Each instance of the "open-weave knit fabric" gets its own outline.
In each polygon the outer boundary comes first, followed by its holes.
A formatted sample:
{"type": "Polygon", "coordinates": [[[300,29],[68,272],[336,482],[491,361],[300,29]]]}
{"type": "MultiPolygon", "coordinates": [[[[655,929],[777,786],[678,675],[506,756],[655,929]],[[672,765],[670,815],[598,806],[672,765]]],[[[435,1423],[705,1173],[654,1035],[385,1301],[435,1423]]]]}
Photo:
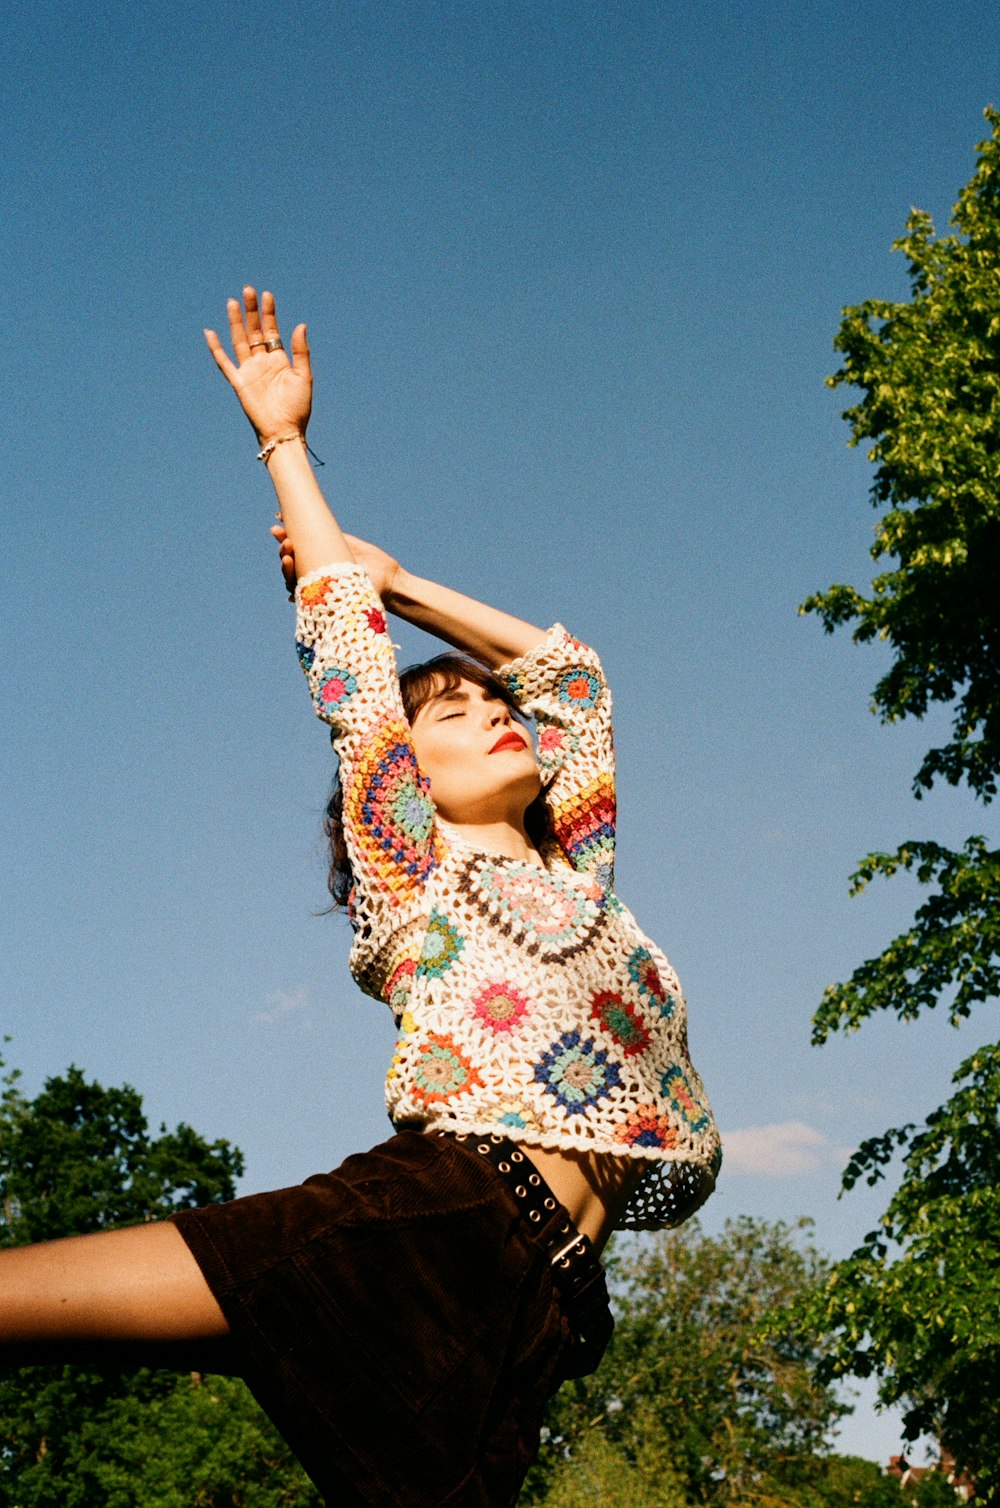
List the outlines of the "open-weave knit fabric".
{"type": "Polygon", "coordinates": [[[720,1158],[719,1138],[702,1084],[688,1057],[684,1000],[674,970],[613,892],[615,798],[610,697],[597,656],[556,624],[541,645],[499,670],[520,708],[534,718],[550,835],[540,851],[545,864],[510,859],[475,847],[436,818],[428,781],[417,767],[382,605],[362,568],[344,564],[308,574],[297,586],[297,647],[318,715],[331,725],[343,785],[345,834],[354,875],[352,972],[363,990],[390,1005],[400,1033],[385,1084],[387,1105],[395,1126],[502,1133],[524,1143],[641,1158],[650,1163],[622,1221],[628,1228],[649,1229],[680,1222],[711,1193],[720,1158]]]}

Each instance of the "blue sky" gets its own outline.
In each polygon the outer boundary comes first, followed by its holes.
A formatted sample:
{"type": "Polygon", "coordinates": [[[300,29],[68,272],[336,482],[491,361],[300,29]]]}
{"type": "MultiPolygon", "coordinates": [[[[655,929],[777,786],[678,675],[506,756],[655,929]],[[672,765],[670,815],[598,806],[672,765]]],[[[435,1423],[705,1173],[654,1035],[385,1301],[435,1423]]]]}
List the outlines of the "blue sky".
{"type": "MultiPolygon", "coordinates": [[[[813,1216],[819,1245],[840,1256],[870,1227],[884,1196],[835,1197],[843,1157],[865,1135],[928,1112],[990,1025],[874,1022],[853,1038],[811,1049],[808,1020],[823,990],[907,923],[917,892],[903,880],[851,902],[847,876],[862,853],[920,835],[951,841],[991,823],[961,792],[913,803],[909,782],[935,725],[883,729],[866,709],[883,657],[796,615],[802,597],[834,580],[869,580],[869,469],[838,417],[848,398],[823,386],[842,305],[906,292],[905,264],[888,250],[914,203],[944,227],[998,89],[998,12],[966,3],[684,4],[219,4],[197,9],[16,4],[5,79],[8,653],[3,662],[5,879],[1,1022],[29,1092],[73,1061],[102,1081],[135,1083],[152,1117],[234,1140],[247,1154],[246,1191],[297,1181],[386,1133],[380,1090],[392,1023],[348,981],[346,923],[317,915],[325,899],[319,818],[330,774],[326,731],[311,717],[268,533],[273,504],[251,438],[200,337],[246,280],[274,288],[285,327],[307,318],[318,385],[311,441],[326,463],[320,476],[347,529],[377,540],[414,568],[536,621],[562,620],[601,651],[616,694],[621,813],[619,891],[676,964],[690,1001],[692,1049],[730,1143],[726,1174],[703,1218],[813,1216]]],[[[863,1406],[841,1446],[884,1460],[899,1430],[863,1406]]],[[[401,628],[404,658],[420,657],[430,642],[401,628]]]]}

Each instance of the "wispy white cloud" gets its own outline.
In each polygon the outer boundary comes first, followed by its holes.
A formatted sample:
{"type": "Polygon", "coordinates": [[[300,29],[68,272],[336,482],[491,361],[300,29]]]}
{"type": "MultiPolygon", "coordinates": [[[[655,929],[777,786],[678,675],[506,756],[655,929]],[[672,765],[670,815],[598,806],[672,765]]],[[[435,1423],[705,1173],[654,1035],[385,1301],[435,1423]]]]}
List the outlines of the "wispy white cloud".
{"type": "Polygon", "coordinates": [[[841,1119],[849,1112],[862,1116],[881,1114],[884,1105],[875,1091],[861,1092],[847,1087],[835,1095],[811,1089],[789,1092],[785,1102],[790,1112],[798,1111],[802,1113],[820,1116],[827,1119],[841,1119]]]}
{"type": "Polygon", "coordinates": [[[310,990],[305,986],[296,991],[275,991],[266,997],[267,1009],[256,1012],[254,1016],[255,1021],[269,1025],[274,1024],[288,1016],[300,1011],[308,1004],[310,997],[310,990]]]}
{"type": "Polygon", "coordinates": [[[803,1176],[826,1168],[843,1167],[850,1155],[851,1149],[835,1145],[825,1134],[801,1121],[787,1121],[721,1133],[726,1171],[768,1177],[790,1177],[803,1176]]]}

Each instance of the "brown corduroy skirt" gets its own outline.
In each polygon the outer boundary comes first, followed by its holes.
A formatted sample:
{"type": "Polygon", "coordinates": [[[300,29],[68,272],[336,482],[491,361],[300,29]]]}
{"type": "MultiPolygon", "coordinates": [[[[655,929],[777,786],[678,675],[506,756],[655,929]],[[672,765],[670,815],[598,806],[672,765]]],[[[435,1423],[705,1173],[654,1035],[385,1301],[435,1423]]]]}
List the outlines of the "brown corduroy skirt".
{"type": "Polygon", "coordinates": [[[246,1382],[330,1504],[382,1508],[499,1508],[513,1503],[537,1447],[544,1405],[568,1372],[574,1334],[550,1275],[543,1233],[529,1227],[500,1177],[476,1153],[450,1139],[405,1130],[369,1152],[349,1157],[338,1169],[294,1187],[173,1216],[229,1323],[246,1382]]]}

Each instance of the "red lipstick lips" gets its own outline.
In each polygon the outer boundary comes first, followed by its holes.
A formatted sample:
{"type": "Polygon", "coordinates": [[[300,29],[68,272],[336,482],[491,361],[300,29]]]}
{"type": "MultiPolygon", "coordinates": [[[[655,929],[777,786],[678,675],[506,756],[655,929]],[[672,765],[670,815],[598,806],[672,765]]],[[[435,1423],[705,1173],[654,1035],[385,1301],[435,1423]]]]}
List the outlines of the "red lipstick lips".
{"type": "Polygon", "coordinates": [[[490,750],[491,754],[508,748],[517,749],[523,749],[527,747],[526,740],[519,734],[510,729],[500,737],[490,750]]]}

